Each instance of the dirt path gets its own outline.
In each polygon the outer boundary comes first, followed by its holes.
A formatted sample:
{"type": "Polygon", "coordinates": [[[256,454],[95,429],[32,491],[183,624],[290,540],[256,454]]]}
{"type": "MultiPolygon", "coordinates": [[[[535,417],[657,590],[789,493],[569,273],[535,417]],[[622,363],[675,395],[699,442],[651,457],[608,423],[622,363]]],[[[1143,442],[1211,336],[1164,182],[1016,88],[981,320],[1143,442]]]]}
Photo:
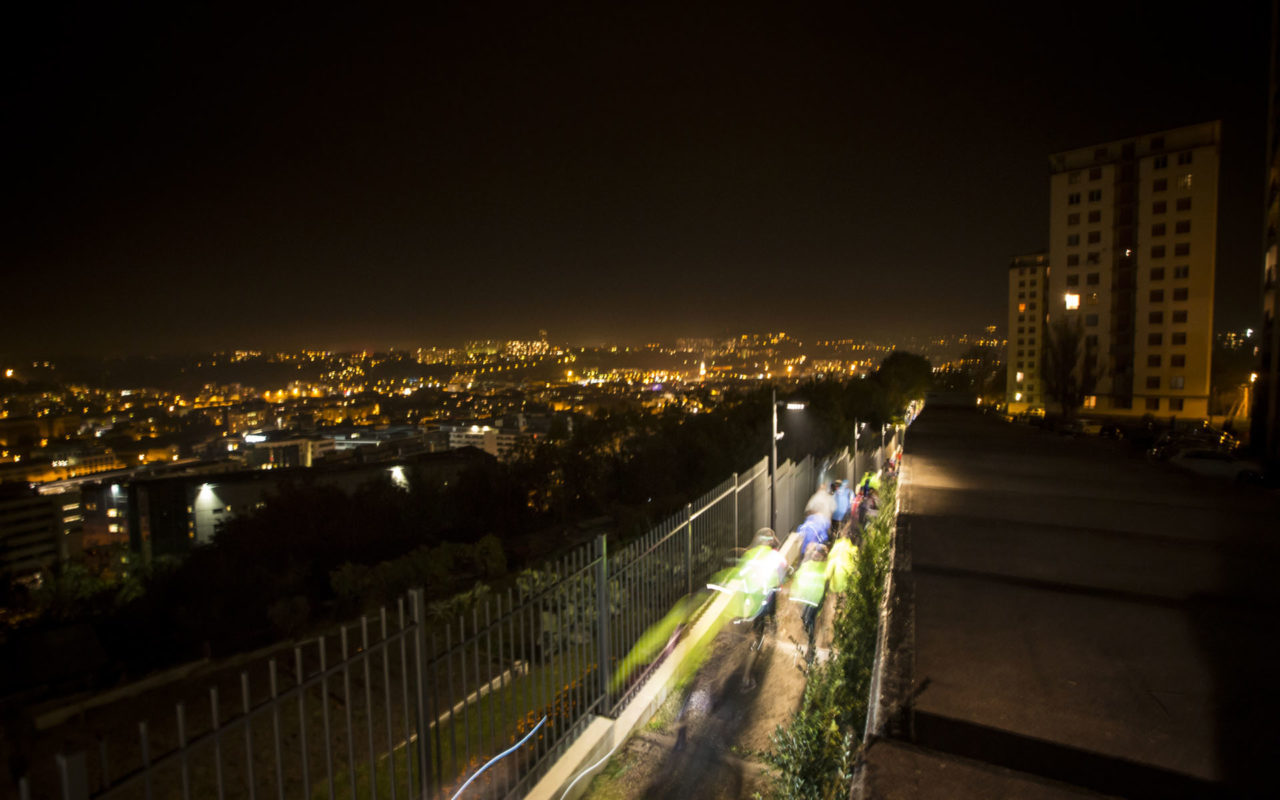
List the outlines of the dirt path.
{"type": "MultiPolygon", "coordinates": [[[[750,642],[747,626],[728,625],[714,640],[709,657],[686,689],[673,695],[644,730],[637,731],[593,781],[585,797],[595,800],[629,800],[633,798],[741,798],[765,789],[767,778],[759,755],[770,747],[769,736],[797,710],[803,693],[805,680],[803,652],[807,644],[796,605],[783,594],[777,614],[776,629],[770,632],[751,672],[757,686],[744,692],[744,673],[750,642]],[[683,746],[678,746],[679,712],[689,694],[702,692],[702,713],[689,713],[683,746]]],[[[830,608],[819,617],[818,646],[830,641],[830,608]]]]}

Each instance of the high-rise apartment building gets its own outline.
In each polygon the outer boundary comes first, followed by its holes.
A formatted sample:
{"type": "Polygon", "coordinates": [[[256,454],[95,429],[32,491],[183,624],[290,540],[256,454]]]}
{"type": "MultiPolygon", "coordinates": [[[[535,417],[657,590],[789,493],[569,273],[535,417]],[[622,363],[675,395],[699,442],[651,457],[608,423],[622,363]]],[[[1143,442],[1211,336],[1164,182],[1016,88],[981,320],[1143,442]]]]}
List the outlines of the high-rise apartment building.
{"type": "Polygon", "coordinates": [[[1280,282],[1278,278],[1278,262],[1280,258],[1280,70],[1277,53],[1280,48],[1280,10],[1273,1],[1267,139],[1268,171],[1266,193],[1266,221],[1262,288],[1263,310],[1260,333],[1258,378],[1254,385],[1251,432],[1252,443],[1265,459],[1273,464],[1280,464],[1280,322],[1276,319],[1280,311],[1280,282]]]}
{"type": "Polygon", "coordinates": [[[1051,156],[1049,277],[1047,311],[1050,334],[1059,319],[1082,331],[1083,367],[1093,378],[1093,390],[1084,400],[1086,409],[1107,415],[1206,417],[1208,413],[1216,241],[1220,122],[1215,121],[1077,149],[1051,156]]]}
{"type": "Polygon", "coordinates": [[[1045,332],[1044,322],[1048,297],[1049,260],[1044,253],[1014,257],[1008,271],[1009,310],[1008,315],[1006,402],[1011,413],[1045,409],[1045,388],[1043,374],[1043,351],[1045,332]]]}

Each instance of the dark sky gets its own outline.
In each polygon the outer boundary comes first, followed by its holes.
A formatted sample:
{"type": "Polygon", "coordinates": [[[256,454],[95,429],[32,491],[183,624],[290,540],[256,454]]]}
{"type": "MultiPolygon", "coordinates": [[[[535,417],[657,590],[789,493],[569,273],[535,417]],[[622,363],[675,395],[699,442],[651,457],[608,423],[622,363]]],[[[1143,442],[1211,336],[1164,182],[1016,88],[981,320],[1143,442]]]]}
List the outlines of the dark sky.
{"type": "Polygon", "coordinates": [[[784,328],[805,335],[880,335],[970,329],[1004,319],[1005,271],[1010,256],[1046,246],[1048,153],[1149,131],[1223,118],[1218,328],[1254,325],[1257,318],[1269,3],[948,4],[931,7],[901,4],[487,3],[464,0],[390,8],[170,3],[143,12],[123,3],[37,4],[6,19],[4,289],[0,297],[0,353],[115,353],[223,347],[387,347],[550,332],[553,340],[620,341],[784,328]]]}

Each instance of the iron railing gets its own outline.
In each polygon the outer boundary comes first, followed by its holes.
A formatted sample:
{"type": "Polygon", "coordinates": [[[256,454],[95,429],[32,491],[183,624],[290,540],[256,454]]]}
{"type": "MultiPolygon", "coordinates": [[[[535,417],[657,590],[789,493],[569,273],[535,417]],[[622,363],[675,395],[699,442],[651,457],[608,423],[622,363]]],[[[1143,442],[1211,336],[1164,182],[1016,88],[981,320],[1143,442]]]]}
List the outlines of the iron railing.
{"type": "MultiPolygon", "coordinates": [[[[745,473],[736,474],[647,533],[614,551],[603,536],[542,567],[523,573],[516,587],[477,599],[464,614],[442,620],[420,589],[325,636],[293,645],[238,673],[215,674],[203,701],[177,703],[162,721],[145,693],[138,697],[136,738],[115,732],[97,737],[96,746],[70,750],[19,781],[19,797],[54,796],[68,800],[119,798],[388,798],[449,798],[492,757],[524,742],[467,787],[466,798],[519,797],[531,787],[596,715],[614,716],[643,683],[647,665],[628,655],[641,637],[682,598],[698,590],[748,544],[769,517],[769,464],[764,458],[745,473]]],[[[854,481],[868,465],[880,465],[881,448],[851,458],[846,450],[815,465],[813,457],[780,465],[777,477],[779,519],[797,523],[814,488],[835,476],[854,481]]]]}

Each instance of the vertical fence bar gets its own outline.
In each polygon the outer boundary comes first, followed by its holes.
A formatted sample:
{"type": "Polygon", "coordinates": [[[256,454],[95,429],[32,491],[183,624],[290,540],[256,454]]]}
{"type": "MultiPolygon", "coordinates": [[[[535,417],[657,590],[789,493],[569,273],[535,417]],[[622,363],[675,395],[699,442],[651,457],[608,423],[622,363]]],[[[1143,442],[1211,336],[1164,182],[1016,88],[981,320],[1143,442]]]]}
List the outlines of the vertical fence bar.
{"type": "MultiPolygon", "coordinates": [[[[412,777],[413,773],[413,761],[410,757],[412,732],[410,726],[409,695],[409,674],[407,666],[407,655],[408,639],[406,631],[406,622],[404,596],[397,599],[397,608],[399,628],[400,660],[402,699],[402,729],[404,733],[405,756],[407,784],[406,797],[411,797],[413,793],[412,777]]],[[[426,746],[426,741],[420,739],[419,746],[426,746]]],[[[423,728],[423,736],[427,734],[427,729],[423,728]]],[[[424,790],[421,794],[424,796],[428,793],[424,790]]]]}
{"type": "Polygon", "coordinates": [[[105,790],[110,784],[110,780],[108,754],[107,745],[105,736],[99,736],[98,739],[100,766],[101,770],[99,786],[100,790],[105,790]]]}
{"type": "Polygon", "coordinates": [[[307,731],[307,719],[305,701],[306,689],[304,685],[305,677],[301,646],[297,646],[294,651],[295,657],[295,677],[298,693],[299,730],[303,797],[310,800],[311,794],[309,768],[309,755],[307,731]]]}
{"type": "MultiPolygon", "coordinates": [[[[87,760],[84,751],[77,751],[70,754],[57,753],[55,757],[61,790],[61,800],[88,800],[90,794],[87,773],[87,760]]],[[[29,798],[30,787],[25,775],[19,781],[19,793],[29,798]]],[[[145,761],[146,754],[144,749],[144,762],[149,765],[149,761],[145,761]]],[[[149,769],[147,769],[148,786],[149,788],[149,769]]]]}
{"type": "MultiPolygon", "coordinates": [[[[446,661],[448,682],[445,696],[448,718],[448,738],[450,754],[450,770],[446,777],[448,782],[453,781],[458,774],[457,763],[457,739],[455,707],[453,700],[454,693],[452,631],[452,623],[446,623],[444,657],[446,661]]],[[[440,730],[439,723],[436,730],[440,730]]]]}
{"type": "Polygon", "coordinates": [[[324,636],[318,636],[321,681],[321,702],[327,787],[330,800],[336,800],[336,790],[333,760],[333,746],[329,709],[329,674],[327,666],[327,653],[326,640],[324,636]]]}
{"type": "Polygon", "coordinates": [[[346,727],[346,739],[348,754],[347,768],[352,800],[357,800],[357,770],[354,747],[352,699],[350,676],[349,641],[347,627],[344,623],[340,628],[340,653],[342,661],[342,667],[344,691],[344,704],[346,727]]]}
{"type": "Polygon", "coordinates": [[[275,657],[268,662],[269,674],[269,693],[272,711],[273,742],[275,761],[275,769],[277,789],[277,795],[280,800],[284,799],[284,789],[282,755],[280,716],[280,705],[277,701],[278,689],[277,663],[275,657]]]}
{"type": "Polygon", "coordinates": [[[384,706],[386,729],[387,754],[389,775],[389,795],[392,800],[396,799],[395,744],[394,739],[392,715],[393,704],[392,700],[390,667],[391,649],[388,637],[388,623],[386,606],[381,606],[379,619],[382,650],[384,693],[384,706]]]}
{"type": "MultiPolygon", "coordinates": [[[[498,680],[494,672],[495,661],[493,656],[491,619],[491,601],[485,600],[485,636],[486,658],[488,665],[486,673],[490,679],[486,682],[489,713],[489,754],[496,755],[500,750],[497,746],[497,726],[496,703],[498,698],[495,694],[495,685],[498,680]]],[[[491,776],[487,782],[492,785],[493,781],[491,776]]]]}
{"type": "Polygon", "coordinates": [[[184,703],[180,702],[175,705],[178,742],[178,746],[180,754],[180,766],[181,788],[183,800],[190,800],[190,776],[187,743],[185,709],[184,703]]]}
{"type": "MultiPolygon", "coordinates": [[[[428,777],[431,773],[428,767],[429,754],[427,748],[427,737],[429,733],[425,701],[427,681],[426,676],[427,667],[425,649],[425,610],[422,589],[415,589],[410,592],[414,630],[415,667],[418,678],[417,689],[418,741],[418,760],[420,796],[425,798],[428,794],[428,777]]],[[[440,732],[437,727],[437,739],[440,732]]]]}
{"type": "Polygon", "coordinates": [[[217,794],[218,800],[225,800],[225,788],[222,764],[222,751],[221,734],[219,722],[219,711],[218,690],[215,686],[210,688],[211,724],[213,735],[213,752],[217,794]]]}
{"type": "MultiPolygon", "coordinates": [[[[504,626],[508,622],[503,612],[502,595],[498,594],[497,599],[498,612],[495,622],[497,628],[498,642],[499,687],[500,695],[499,716],[502,721],[499,742],[500,747],[504,745],[502,738],[514,719],[514,715],[511,710],[511,693],[507,687],[514,689],[514,681],[519,677],[515,658],[511,659],[509,667],[504,667],[507,663],[504,639],[504,626]]],[[[503,781],[504,795],[511,791],[511,767],[503,768],[503,781]]],[[[507,607],[510,612],[510,587],[507,591],[507,607]]]]}
{"type": "Polygon", "coordinates": [[[251,701],[248,671],[241,671],[242,711],[245,717],[244,724],[246,755],[246,775],[248,786],[248,793],[251,800],[256,797],[256,785],[254,776],[252,734],[251,726],[253,721],[248,716],[251,709],[251,701]]]}
{"type": "Polygon", "coordinates": [[[597,562],[596,577],[597,585],[596,600],[598,612],[598,645],[599,681],[602,713],[609,713],[611,704],[608,690],[610,654],[609,640],[610,632],[610,601],[607,550],[607,535],[601,534],[597,540],[596,548],[597,562]]]}
{"type": "MultiPolygon", "coordinates": [[[[465,622],[465,615],[460,614],[458,618],[459,624],[459,636],[461,671],[461,695],[463,726],[464,765],[460,777],[470,771],[472,759],[471,742],[471,725],[472,713],[471,704],[468,700],[467,641],[465,622]]],[[[476,672],[478,672],[478,652],[476,655],[476,672]]],[[[474,629],[472,633],[473,639],[475,635],[474,629]]]]}
{"type": "Polygon", "coordinates": [[[369,778],[371,798],[377,800],[377,761],[374,740],[374,733],[375,725],[372,702],[371,657],[369,649],[368,620],[367,615],[361,615],[361,644],[364,673],[367,739],[369,752],[369,765],[370,773],[369,778]]]}

